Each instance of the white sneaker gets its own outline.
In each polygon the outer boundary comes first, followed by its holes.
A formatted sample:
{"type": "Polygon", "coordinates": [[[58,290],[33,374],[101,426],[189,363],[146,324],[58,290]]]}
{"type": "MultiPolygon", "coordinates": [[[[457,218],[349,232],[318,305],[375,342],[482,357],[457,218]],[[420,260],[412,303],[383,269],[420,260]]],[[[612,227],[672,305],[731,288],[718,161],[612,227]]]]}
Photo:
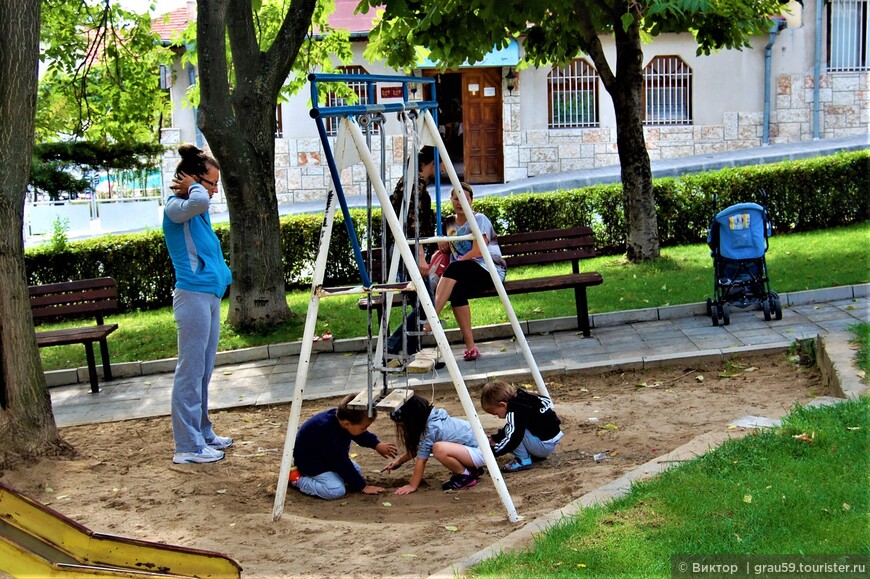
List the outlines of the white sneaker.
{"type": "Polygon", "coordinates": [[[207,442],[207,445],[213,449],[222,450],[230,447],[234,444],[234,440],[230,437],[222,437],[216,435],[214,439],[207,442]]]}
{"type": "Polygon", "coordinates": [[[179,464],[188,463],[207,463],[216,462],[222,460],[225,456],[224,452],[213,448],[209,446],[206,446],[198,452],[189,452],[175,453],[173,459],[173,463],[179,464]]]}

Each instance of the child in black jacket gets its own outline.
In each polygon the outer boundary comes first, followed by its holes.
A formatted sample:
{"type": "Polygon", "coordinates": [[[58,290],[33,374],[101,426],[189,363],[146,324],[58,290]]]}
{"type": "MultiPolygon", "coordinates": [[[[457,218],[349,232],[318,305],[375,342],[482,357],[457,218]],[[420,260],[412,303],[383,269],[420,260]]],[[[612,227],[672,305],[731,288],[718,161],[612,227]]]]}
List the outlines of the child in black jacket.
{"type": "Polygon", "coordinates": [[[481,396],[482,410],[506,420],[505,426],[489,438],[495,456],[513,453],[515,458],[503,467],[503,472],[515,472],[531,468],[534,460],[543,460],[552,453],[563,436],[560,426],[560,420],[553,409],[552,401],[547,397],[517,389],[502,381],[492,381],[484,386],[481,396]]]}

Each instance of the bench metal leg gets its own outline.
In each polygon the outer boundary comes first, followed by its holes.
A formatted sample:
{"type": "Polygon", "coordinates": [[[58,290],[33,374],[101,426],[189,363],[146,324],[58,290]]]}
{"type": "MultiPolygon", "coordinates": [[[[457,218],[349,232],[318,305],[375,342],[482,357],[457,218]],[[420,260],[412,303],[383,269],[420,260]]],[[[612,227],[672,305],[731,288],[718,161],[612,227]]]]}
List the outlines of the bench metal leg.
{"type": "Polygon", "coordinates": [[[110,361],[107,340],[100,340],[100,349],[104,372],[104,381],[112,381],[113,378],[110,361]]]}
{"type": "Polygon", "coordinates": [[[574,287],[576,309],[577,313],[578,327],[582,332],[584,337],[591,337],[590,320],[589,320],[587,299],[586,288],[584,287],[574,287]]]}
{"type": "Polygon", "coordinates": [[[95,357],[92,342],[85,342],[84,344],[86,352],[91,390],[92,393],[99,393],[100,389],[98,383],[98,378],[96,368],[95,357]]]}

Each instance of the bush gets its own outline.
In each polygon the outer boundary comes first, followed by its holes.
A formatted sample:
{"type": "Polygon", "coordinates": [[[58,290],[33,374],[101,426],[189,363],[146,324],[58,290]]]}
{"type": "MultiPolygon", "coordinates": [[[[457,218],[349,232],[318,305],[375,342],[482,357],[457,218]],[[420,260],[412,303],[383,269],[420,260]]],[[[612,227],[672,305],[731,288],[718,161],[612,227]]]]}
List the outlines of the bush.
{"type": "MultiPolygon", "coordinates": [[[[740,202],[755,201],[767,206],[775,232],[806,231],[862,222],[870,218],[870,198],[865,191],[870,178],[870,151],[859,151],[812,159],[738,168],[654,180],[653,184],[661,246],[706,242],[707,227],[718,210],[740,202]],[[766,200],[760,197],[761,190],[766,192],[766,200]]],[[[105,276],[115,277],[124,309],[150,309],[171,304],[174,274],[161,231],[154,230],[141,233],[105,236],[67,244],[46,244],[24,252],[29,285],[105,276]]],[[[623,253],[626,236],[621,184],[609,184],[568,191],[481,198],[474,201],[474,210],[487,215],[501,234],[556,228],[591,226],[599,253],[623,253]]],[[[324,219],[322,214],[285,215],[280,221],[285,285],[289,288],[310,285],[324,219]]],[[[342,213],[335,215],[325,278],[326,285],[358,284],[360,280],[342,213]]],[[[353,233],[365,250],[368,230],[372,232],[372,245],[378,245],[383,227],[379,208],[371,210],[371,224],[366,209],[351,210],[353,233]]],[[[225,250],[229,247],[229,225],[220,223],[214,228],[225,250]]],[[[444,215],[453,211],[449,204],[443,205],[444,215]]]]}

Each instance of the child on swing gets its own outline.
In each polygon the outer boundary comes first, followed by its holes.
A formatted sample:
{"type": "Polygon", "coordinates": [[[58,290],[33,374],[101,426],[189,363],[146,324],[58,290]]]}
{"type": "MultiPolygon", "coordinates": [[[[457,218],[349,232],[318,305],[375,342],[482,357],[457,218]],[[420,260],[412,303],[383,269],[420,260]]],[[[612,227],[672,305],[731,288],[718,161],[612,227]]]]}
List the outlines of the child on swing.
{"type": "Polygon", "coordinates": [[[397,447],[391,443],[381,442],[375,434],[367,431],[376,418],[376,409],[369,417],[367,409],[349,408],[349,403],[355,398],[355,394],[348,394],[337,407],[320,413],[307,420],[297,432],[294,457],[295,472],[291,471],[290,484],[304,493],[328,500],[342,498],[348,490],[361,492],[365,494],[379,494],[386,490],[382,487],[368,485],[361,474],[360,466],[349,457],[350,442],[354,441],[361,446],[374,449],[382,456],[389,458],[397,456],[397,447]]]}
{"type": "Polygon", "coordinates": [[[413,472],[409,483],[395,490],[395,495],[404,495],[416,491],[422,481],[426,463],[432,455],[453,474],[450,479],[441,485],[443,490],[458,490],[474,486],[484,471],[482,467],[485,461],[468,421],[452,417],[443,409],[436,409],[424,398],[415,394],[400,407],[390,413],[390,418],[395,422],[399,441],[406,448],[405,453],[388,464],[381,472],[394,470],[410,460],[415,459],[413,472]]]}

